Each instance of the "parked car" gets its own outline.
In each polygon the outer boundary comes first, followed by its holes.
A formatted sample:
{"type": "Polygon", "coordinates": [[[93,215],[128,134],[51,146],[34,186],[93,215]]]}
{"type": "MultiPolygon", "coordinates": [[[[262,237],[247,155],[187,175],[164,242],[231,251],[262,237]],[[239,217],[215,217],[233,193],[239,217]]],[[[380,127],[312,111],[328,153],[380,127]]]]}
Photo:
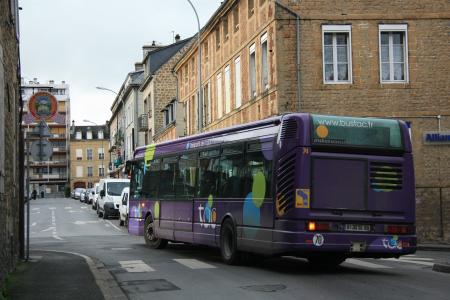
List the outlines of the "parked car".
{"type": "Polygon", "coordinates": [[[119,206],[121,202],[121,194],[124,188],[129,187],[130,181],[129,179],[101,179],[99,185],[99,196],[97,200],[97,213],[99,217],[103,217],[105,220],[111,216],[119,216],[119,206]]]}
{"type": "Polygon", "coordinates": [[[78,201],[81,197],[81,193],[85,191],[85,189],[83,188],[76,188],[74,194],[74,199],[78,199],[78,201]]]}
{"type": "Polygon", "coordinates": [[[88,194],[88,197],[87,204],[91,204],[93,203],[93,199],[95,194],[95,189],[94,188],[90,189],[90,190],[88,194]]]}
{"type": "Polygon", "coordinates": [[[125,187],[127,188],[124,188],[121,194],[121,202],[119,205],[119,225],[121,226],[128,225],[129,207],[129,187],[125,187]]]}
{"type": "Polygon", "coordinates": [[[92,209],[96,210],[97,208],[97,201],[99,194],[99,183],[96,183],[94,186],[94,192],[92,204],[92,209]]]}
{"type": "Polygon", "coordinates": [[[92,189],[87,189],[84,195],[84,197],[82,201],[83,202],[87,204],[89,204],[89,194],[90,194],[92,189]]]}
{"type": "Polygon", "coordinates": [[[84,202],[86,192],[85,188],[82,192],[81,190],[79,201],[81,202],[84,202]]]}
{"type": "Polygon", "coordinates": [[[71,198],[74,199],[75,199],[75,190],[74,188],[71,192],[71,198]]]}

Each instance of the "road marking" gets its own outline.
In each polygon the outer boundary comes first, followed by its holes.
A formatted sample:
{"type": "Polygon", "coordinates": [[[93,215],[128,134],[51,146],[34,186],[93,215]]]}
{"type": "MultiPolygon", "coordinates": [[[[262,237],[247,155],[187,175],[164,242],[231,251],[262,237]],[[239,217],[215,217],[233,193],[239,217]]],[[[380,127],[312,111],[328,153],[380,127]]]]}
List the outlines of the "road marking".
{"type": "Polygon", "coordinates": [[[127,251],[133,249],[131,248],[111,248],[112,251],[127,251]]]}
{"type": "Polygon", "coordinates": [[[366,267],[374,269],[389,269],[393,267],[391,267],[379,264],[376,264],[365,261],[362,260],[349,258],[350,259],[346,259],[345,263],[346,263],[363,267],[366,267]]]}
{"type": "Polygon", "coordinates": [[[43,230],[40,232],[45,232],[54,230],[56,228],[54,227],[50,227],[48,228],[43,230]]]}
{"type": "Polygon", "coordinates": [[[71,207],[65,207],[64,209],[68,210],[73,208],[71,207]]]}
{"type": "Polygon", "coordinates": [[[415,257],[400,257],[401,262],[402,260],[417,261],[434,261],[434,259],[433,258],[429,258],[415,257]]]}
{"type": "Polygon", "coordinates": [[[106,220],[106,222],[110,224],[112,227],[121,232],[122,232],[122,230],[111,222],[112,221],[106,220]]]}
{"type": "Polygon", "coordinates": [[[155,271],[155,270],[141,260],[134,260],[132,261],[119,261],[119,263],[123,269],[125,269],[127,272],[134,273],[150,272],[155,271]]]}
{"type": "Polygon", "coordinates": [[[40,211],[35,211],[37,212],[32,212],[30,215],[40,214],[40,211]]]}
{"type": "Polygon", "coordinates": [[[215,266],[205,263],[196,259],[172,259],[175,261],[191,269],[209,269],[216,268],[215,266]]]}
{"type": "Polygon", "coordinates": [[[31,227],[33,227],[37,225],[37,223],[35,222],[31,224],[31,227]]]}
{"type": "Polygon", "coordinates": [[[56,226],[56,219],[55,210],[52,210],[51,212],[52,216],[51,216],[53,229],[52,232],[52,237],[58,240],[63,240],[62,238],[57,235],[56,226]]]}
{"type": "Polygon", "coordinates": [[[40,210],[40,208],[34,208],[31,210],[35,211],[40,210]]]}
{"type": "Polygon", "coordinates": [[[73,222],[73,224],[77,225],[81,225],[92,224],[99,223],[102,221],[100,220],[96,221],[77,221],[73,222]]]}
{"type": "Polygon", "coordinates": [[[69,213],[76,213],[81,212],[81,211],[70,210],[69,213]]]}
{"type": "Polygon", "coordinates": [[[387,258],[383,260],[398,262],[401,262],[420,265],[427,266],[431,266],[431,268],[434,264],[435,263],[429,262],[421,261],[405,259],[404,259],[387,258]]]}
{"type": "Polygon", "coordinates": [[[51,210],[55,210],[57,208],[55,207],[50,207],[47,209],[51,210]]]}
{"type": "Polygon", "coordinates": [[[86,209],[87,207],[86,206],[82,206],[81,209],[86,209]]]}

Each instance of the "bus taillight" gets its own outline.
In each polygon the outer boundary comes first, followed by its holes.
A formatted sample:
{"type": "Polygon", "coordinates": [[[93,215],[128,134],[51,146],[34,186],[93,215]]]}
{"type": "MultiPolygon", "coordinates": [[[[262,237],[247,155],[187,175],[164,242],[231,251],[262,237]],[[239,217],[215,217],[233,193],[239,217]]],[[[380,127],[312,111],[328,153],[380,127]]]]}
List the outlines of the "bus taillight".
{"type": "Polygon", "coordinates": [[[385,225],[385,233],[390,234],[410,234],[414,233],[414,227],[409,225],[385,225]]]}
{"type": "Polygon", "coordinates": [[[307,227],[308,231],[329,231],[331,227],[330,228],[330,223],[324,222],[318,222],[310,221],[307,223],[307,227]]]}

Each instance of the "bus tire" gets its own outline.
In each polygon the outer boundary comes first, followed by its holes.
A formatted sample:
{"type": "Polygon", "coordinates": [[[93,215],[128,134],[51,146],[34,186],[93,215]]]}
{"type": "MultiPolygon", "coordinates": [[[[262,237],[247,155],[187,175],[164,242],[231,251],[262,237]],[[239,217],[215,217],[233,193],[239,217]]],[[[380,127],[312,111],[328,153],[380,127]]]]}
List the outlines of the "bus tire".
{"type": "Polygon", "coordinates": [[[334,268],[338,266],[346,260],[346,258],[344,255],[336,254],[324,254],[320,255],[312,255],[306,258],[311,265],[322,268],[334,268]]]}
{"type": "Polygon", "coordinates": [[[237,248],[237,238],[236,229],[232,220],[227,218],[222,225],[220,233],[220,250],[222,259],[226,264],[233,265],[240,263],[240,253],[237,248]]]}
{"type": "Polygon", "coordinates": [[[154,249],[161,249],[165,247],[167,245],[168,241],[157,237],[154,232],[154,224],[152,216],[148,216],[145,221],[144,232],[144,238],[147,246],[154,249]]]}

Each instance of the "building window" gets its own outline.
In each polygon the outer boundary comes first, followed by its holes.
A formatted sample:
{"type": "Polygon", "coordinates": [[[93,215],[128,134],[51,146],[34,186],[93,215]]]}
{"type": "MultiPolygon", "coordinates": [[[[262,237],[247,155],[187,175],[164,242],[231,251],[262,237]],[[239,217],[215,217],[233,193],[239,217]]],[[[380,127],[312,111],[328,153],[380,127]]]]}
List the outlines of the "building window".
{"type": "Polygon", "coordinates": [[[104,139],[104,135],[102,130],[99,130],[98,133],[98,139],[104,139]]]}
{"type": "Polygon", "coordinates": [[[252,44],[249,49],[249,71],[250,91],[250,98],[252,98],[256,97],[256,61],[255,48],[255,44],[252,44]]]}
{"type": "Polygon", "coordinates": [[[195,72],[196,66],[195,61],[195,57],[193,57],[191,61],[191,76],[194,77],[195,77],[195,72]]]}
{"type": "Polygon", "coordinates": [[[98,148],[98,159],[104,159],[104,148],[98,148]]]}
{"type": "Polygon", "coordinates": [[[386,25],[379,25],[379,43],[380,47],[379,51],[380,55],[380,77],[382,83],[401,82],[408,82],[408,71],[407,28],[407,24],[386,25]]]}
{"type": "Polygon", "coordinates": [[[93,188],[94,184],[93,182],[88,182],[88,186],[87,184],[88,188],[93,188]]]}
{"type": "Polygon", "coordinates": [[[254,13],[254,0],[248,0],[248,16],[250,19],[251,15],[252,17],[254,13]]]}
{"type": "Polygon", "coordinates": [[[222,23],[223,27],[223,31],[224,41],[227,41],[229,37],[228,19],[228,18],[226,15],[223,19],[222,23]]]}
{"type": "Polygon", "coordinates": [[[241,86],[241,72],[240,57],[237,57],[235,60],[235,107],[237,108],[241,106],[242,105],[241,86]]]}
{"type": "Polygon", "coordinates": [[[87,167],[87,175],[88,177],[92,177],[93,175],[93,167],[89,167],[91,166],[87,167]]]}
{"type": "Polygon", "coordinates": [[[82,149],[76,149],[76,160],[82,160],[83,156],[82,153],[82,149]]]}
{"type": "Polygon", "coordinates": [[[219,73],[216,78],[217,80],[217,115],[219,120],[223,115],[223,105],[222,100],[223,102],[222,95],[222,75],[223,74],[219,73]]]}
{"type": "Polygon", "coordinates": [[[323,65],[324,83],[330,84],[343,83],[352,83],[351,68],[351,25],[322,25],[323,39],[323,65]]]}
{"type": "Polygon", "coordinates": [[[236,5],[234,9],[233,10],[233,24],[234,32],[237,32],[239,29],[239,5],[236,5]]]}
{"type": "Polygon", "coordinates": [[[93,138],[92,131],[87,131],[87,134],[86,139],[91,140],[93,138]]]}
{"type": "Polygon", "coordinates": [[[99,165],[98,170],[99,177],[104,177],[104,173],[105,175],[104,170],[104,166],[100,166],[99,165]]]}
{"type": "Polygon", "coordinates": [[[208,81],[204,87],[203,92],[204,104],[205,102],[206,108],[206,115],[205,120],[206,118],[206,123],[208,124],[212,122],[212,111],[210,89],[210,82],[208,81]]]}
{"type": "Polygon", "coordinates": [[[83,177],[83,167],[81,166],[77,166],[76,169],[76,177],[79,178],[83,177]]]}
{"type": "Polygon", "coordinates": [[[175,121],[175,115],[176,103],[177,102],[173,101],[164,108],[163,112],[164,122],[165,126],[167,126],[173,122],[175,121]]]}
{"type": "Polygon", "coordinates": [[[267,33],[264,33],[261,37],[261,69],[262,75],[261,73],[262,87],[265,91],[269,88],[269,84],[268,65],[268,50],[267,33]]]}
{"type": "Polygon", "coordinates": [[[220,30],[218,26],[216,29],[216,49],[219,49],[220,47],[221,42],[220,39],[220,30]]]}
{"type": "Polygon", "coordinates": [[[224,77],[225,89],[225,113],[228,114],[231,110],[231,93],[230,74],[230,67],[229,65],[225,67],[224,73],[225,79],[224,77]]]}
{"type": "Polygon", "coordinates": [[[77,131],[76,134],[76,139],[77,139],[81,140],[82,138],[82,133],[79,131],[77,131]]]}
{"type": "Polygon", "coordinates": [[[92,160],[93,158],[93,151],[94,150],[90,149],[85,150],[87,151],[87,160],[92,160]]]}

